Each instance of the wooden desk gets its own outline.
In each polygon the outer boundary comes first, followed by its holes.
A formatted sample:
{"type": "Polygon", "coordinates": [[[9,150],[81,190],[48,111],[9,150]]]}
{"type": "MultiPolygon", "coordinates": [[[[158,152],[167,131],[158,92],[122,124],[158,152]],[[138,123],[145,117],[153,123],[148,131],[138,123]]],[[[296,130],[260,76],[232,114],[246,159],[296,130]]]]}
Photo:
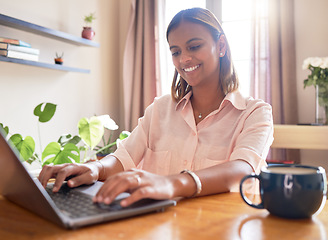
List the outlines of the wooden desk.
{"type": "Polygon", "coordinates": [[[173,240],[185,239],[192,240],[218,239],[222,240],[229,239],[249,239],[253,240],[260,239],[277,239],[281,240],[286,239],[298,240],[305,239],[309,240],[318,239],[326,239],[328,236],[328,205],[326,205],[320,214],[310,219],[294,220],[290,220],[276,217],[271,215],[265,210],[258,210],[250,207],[244,203],[238,193],[228,193],[194,199],[181,200],[176,207],[170,207],[164,212],[150,214],[128,219],[88,227],[75,230],[65,230],[11,203],[0,196],[0,239],[13,240],[33,239],[52,240],[59,239],[63,240],[67,239],[71,240],[116,239],[132,240],[136,239],[143,240],[173,240]]]}

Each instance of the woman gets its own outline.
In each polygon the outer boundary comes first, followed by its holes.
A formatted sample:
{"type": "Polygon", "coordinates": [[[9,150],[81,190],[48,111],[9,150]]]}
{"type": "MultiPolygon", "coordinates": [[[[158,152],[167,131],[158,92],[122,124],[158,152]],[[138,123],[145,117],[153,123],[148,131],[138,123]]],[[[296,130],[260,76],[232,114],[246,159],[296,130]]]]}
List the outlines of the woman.
{"type": "Polygon", "coordinates": [[[238,80],[231,59],[230,49],[222,29],[219,23],[212,13],[205,9],[195,8],[179,12],[172,20],[167,30],[167,39],[172,55],[172,59],[176,70],[172,86],[172,94],[158,98],[146,109],[144,117],[139,119],[138,125],[127,139],[121,143],[115,153],[98,162],[83,164],[68,164],[53,166],[45,166],[40,174],[39,180],[45,186],[51,176],[56,178],[53,191],[58,191],[64,180],[68,177],[73,176],[68,182],[69,186],[74,187],[84,184],[91,184],[98,179],[105,183],[94,198],[95,202],[111,203],[119,193],[126,191],[131,192],[131,196],[121,202],[121,206],[127,206],[143,198],[165,199],[179,197],[192,197],[220,193],[234,190],[242,177],[253,172],[258,172],[261,166],[265,164],[265,159],[273,139],[272,111],[270,105],[262,101],[243,97],[238,91],[238,80]]]}

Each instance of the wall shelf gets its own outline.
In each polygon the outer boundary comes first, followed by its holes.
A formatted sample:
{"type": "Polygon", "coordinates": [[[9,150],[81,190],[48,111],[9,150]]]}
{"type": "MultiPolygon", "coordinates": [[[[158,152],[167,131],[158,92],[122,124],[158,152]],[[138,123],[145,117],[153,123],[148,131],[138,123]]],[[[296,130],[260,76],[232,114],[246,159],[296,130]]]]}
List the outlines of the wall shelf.
{"type": "Polygon", "coordinates": [[[45,68],[58,70],[65,71],[75,72],[84,73],[90,73],[90,70],[86,69],[82,69],[78,68],[68,67],[64,65],[53,64],[27,60],[11,58],[2,56],[0,56],[0,61],[14,63],[28,65],[32,66],[45,68]]]}
{"type": "Polygon", "coordinates": [[[63,32],[57,30],[51,29],[34,24],[21,20],[8,16],[1,14],[0,15],[0,25],[2,25],[32,33],[58,40],[72,44],[80,46],[85,46],[98,47],[101,45],[100,44],[90,40],[79,37],[63,32]]]}
{"type": "MultiPolygon", "coordinates": [[[[63,32],[38,25],[14,18],[6,15],[0,14],[0,25],[1,25],[16,29],[32,33],[45,37],[58,40],[64,42],[75,45],[80,46],[99,47],[100,45],[99,43],[63,32]]],[[[90,73],[90,70],[71,67],[66,66],[35,61],[24,60],[22,59],[11,58],[0,56],[0,61],[5,62],[14,63],[32,66],[57,70],[74,72],[85,73],[90,73]]]]}

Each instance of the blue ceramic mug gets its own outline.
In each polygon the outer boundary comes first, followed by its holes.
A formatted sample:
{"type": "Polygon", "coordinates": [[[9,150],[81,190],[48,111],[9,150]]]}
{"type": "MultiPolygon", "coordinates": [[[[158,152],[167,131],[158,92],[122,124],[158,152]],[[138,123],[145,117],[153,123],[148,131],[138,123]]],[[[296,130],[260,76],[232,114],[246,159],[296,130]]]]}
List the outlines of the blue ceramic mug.
{"type": "Polygon", "coordinates": [[[326,201],[327,185],[327,180],[325,170],[321,167],[316,167],[293,164],[291,165],[274,165],[262,168],[259,175],[254,174],[245,176],[240,183],[240,193],[244,201],[250,206],[259,209],[267,209],[271,214],[282,217],[289,218],[306,218],[310,217],[314,214],[320,212],[326,201]],[[261,202],[258,204],[254,203],[246,197],[243,191],[243,183],[248,179],[254,178],[259,180],[261,202]]]}

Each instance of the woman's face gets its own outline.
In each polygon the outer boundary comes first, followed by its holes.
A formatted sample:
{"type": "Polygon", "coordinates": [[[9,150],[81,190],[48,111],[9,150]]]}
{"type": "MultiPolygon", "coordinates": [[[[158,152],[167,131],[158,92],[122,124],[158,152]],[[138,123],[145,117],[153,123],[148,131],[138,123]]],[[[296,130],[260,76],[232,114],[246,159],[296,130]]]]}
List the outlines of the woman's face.
{"type": "Polygon", "coordinates": [[[173,64],[180,75],[190,86],[194,87],[207,85],[210,83],[218,85],[219,83],[219,73],[220,67],[219,63],[220,53],[220,40],[215,42],[208,29],[204,26],[200,24],[183,21],[168,34],[168,41],[172,55],[173,64]]]}

